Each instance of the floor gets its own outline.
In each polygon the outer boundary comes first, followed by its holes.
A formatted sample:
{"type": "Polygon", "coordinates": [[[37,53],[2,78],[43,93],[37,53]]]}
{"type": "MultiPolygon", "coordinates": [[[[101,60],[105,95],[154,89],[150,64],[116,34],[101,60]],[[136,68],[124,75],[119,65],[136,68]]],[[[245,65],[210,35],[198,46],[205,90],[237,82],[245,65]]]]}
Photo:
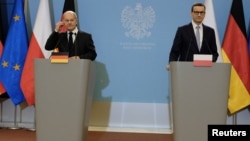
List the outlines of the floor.
{"type": "MultiPolygon", "coordinates": [[[[127,133],[109,132],[105,132],[89,131],[88,134],[88,140],[86,141],[173,141],[172,136],[172,134],[158,134],[134,133],[127,133]]],[[[0,131],[0,141],[36,141],[36,132],[25,129],[15,129],[1,128],[0,131]]]]}

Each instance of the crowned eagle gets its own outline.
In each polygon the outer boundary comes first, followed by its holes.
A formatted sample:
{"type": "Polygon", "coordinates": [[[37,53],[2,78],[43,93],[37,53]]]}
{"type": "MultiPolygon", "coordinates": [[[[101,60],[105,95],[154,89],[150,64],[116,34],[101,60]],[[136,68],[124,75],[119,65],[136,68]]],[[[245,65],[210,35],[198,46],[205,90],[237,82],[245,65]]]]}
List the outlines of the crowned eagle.
{"type": "Polygon", "coordinates": [[[123,10],[121,16],[121,21],[124,28],[128,29],[128,32],[124,32],[127,37],[131,37],[130,36],[137,39],[137,40],[142,38],[146,36],[147,37],[149,37],[151,34],[152,33],[148,31],[153,25],[155,21],[155,13],[152,7],[147,7],[143,9],[142,5],[140,4],[141,3],[137,4],[135,8],[130,8],[132,7],[126,6],[123,10]]]}

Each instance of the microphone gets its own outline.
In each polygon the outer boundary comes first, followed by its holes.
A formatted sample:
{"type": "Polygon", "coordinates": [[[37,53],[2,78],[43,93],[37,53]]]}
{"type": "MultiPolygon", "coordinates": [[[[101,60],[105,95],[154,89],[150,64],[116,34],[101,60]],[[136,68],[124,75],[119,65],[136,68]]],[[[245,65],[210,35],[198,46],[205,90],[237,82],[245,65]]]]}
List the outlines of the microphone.
{"type": "Polygon", "coordinates": [[[60,52],[59,51],[59,49],[57,47],[61,41],[63,37],[63,35],[58,35],[60,36],[55,46],[54,47],[53,52],[52,50],[51,54],[49,58],[51,58],[53,54],[60,52]]]}
{"type": "Polygon", "coordinates": [[[59,52],[58,47],[57,47],[61,41],[63,37],[63,35],[58,35],[60,36],[54,48],[53,52],[59,52]]]}
{"type": "Polygon", "coordinates": [[[212,53],[211,49],[206,39],[204,39],[207,47],[210,53],[211,55],[212,53]]]}
{"type": "Polygon", "coordinates": [[[187,60],[188,56],[191,45],[192,39],[192,37],[189,43],[187,53],[185,59],[186,62],[187,60]]]}

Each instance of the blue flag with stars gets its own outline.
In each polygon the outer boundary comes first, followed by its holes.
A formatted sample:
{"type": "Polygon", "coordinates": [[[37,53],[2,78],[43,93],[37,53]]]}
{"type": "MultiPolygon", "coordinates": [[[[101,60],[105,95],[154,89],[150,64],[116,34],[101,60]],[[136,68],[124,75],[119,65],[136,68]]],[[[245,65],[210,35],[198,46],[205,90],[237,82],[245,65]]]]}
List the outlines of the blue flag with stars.
{"type": "Polygon", "coordinates": [[[24,0],[16,0],[15,3],[12,13],[11,18],[11,20],[8,32],[5,43],[5,46],[2,55],[1,59],[0,74],[0,79],[2,82],[5,88],[7,93],[14,104],[17,105],[25,101],[25,100],[24,96],[20,87],[20,81],[23,68],[28,48],[28,39],[24,13],[24,0]]]}

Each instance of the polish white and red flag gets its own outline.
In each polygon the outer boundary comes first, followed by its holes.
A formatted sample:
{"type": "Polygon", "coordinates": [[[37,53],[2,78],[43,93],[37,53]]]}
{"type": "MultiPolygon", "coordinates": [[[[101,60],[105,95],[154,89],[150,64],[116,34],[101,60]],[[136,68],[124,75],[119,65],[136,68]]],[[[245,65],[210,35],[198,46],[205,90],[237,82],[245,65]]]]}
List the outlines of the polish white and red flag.
{"type": "Polygon", "coordinates": [[[51,55],[51,51],[46,51],[44,47],[48,38],[52,31],[49,4],[49,0],[40,0],[40,2],[34,26],[33,31],[31,38],[27,55],[21,79],[21,88],[25,97],[27,104],[30,106],[35,104],[34,75],[34,60],[37,58],[47,58],[51,55]],[[43,19],[47,18],[46,19],[46,20],[43,19]]]}

